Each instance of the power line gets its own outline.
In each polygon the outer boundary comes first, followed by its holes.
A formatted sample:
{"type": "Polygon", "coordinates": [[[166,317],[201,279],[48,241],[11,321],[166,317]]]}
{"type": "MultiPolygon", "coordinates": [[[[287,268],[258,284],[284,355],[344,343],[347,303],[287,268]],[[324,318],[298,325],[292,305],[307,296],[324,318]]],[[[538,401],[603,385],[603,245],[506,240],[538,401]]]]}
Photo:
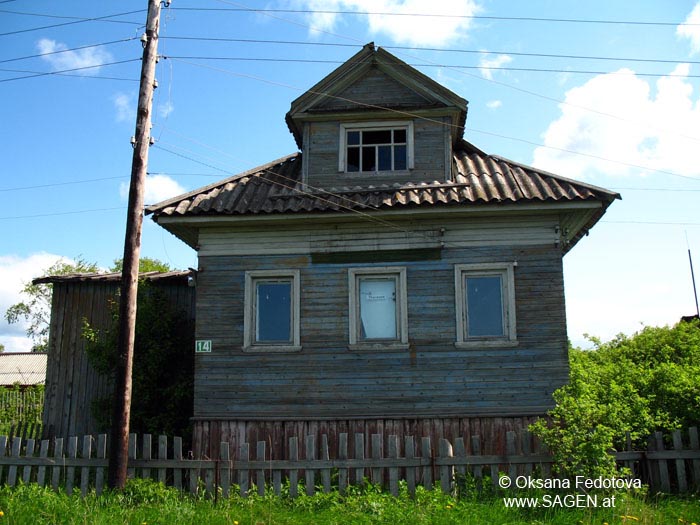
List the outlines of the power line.
{"type": "MultiPolygon", "coordinates": [[[[64,19],[68,19],[82,21],[88,21],[93,20],[88,18],[82,17],[59,15],[48,14],[44,13],[32,13],[8,10],[4,9],[0,9],[0,12],[10,14],[11,14],[49,18],[64,19]]],[[[118,20],[111,20],[107,19],[103,22],[117,23],[133,25],[144,25],[141,23],[128,21],[118,20]]],[[[140,12],[139,10],[134,12],[140,12]]],[[[113,15],[116,16],[121,16],[119,15],[113,15]]]]}
{"type": "MultiPolygon", "coordinates": [[[[50,72],[44,72],[6,79],[0,79],[0,83],[31,78],[53,75],[61,75],[72,72],[108,66],[140,61],[142,59],[136,58],[138,59],[130,59],[112,62],[93,65],[50,72]]],[[[116,80],[130,80],[121,78],[116,80]]],[[[89,76],[84,78],[90,78],[89,76]]]]}
{"type": "Polygon", "coordinates": [[[4,63],[35,58],[39,58],[51,55],[81,50],[91,48],[127,42],[135,40],[136,37],[130,37],[124,39],[116,40],[103,43],[86,45],[67,49],[63,49],[19,57],[0,60],[0,63],[4,63]]]}
{"type": "MultiPolygon", "coordinates": [[[[115,77],[100,75],[83,75],[76,73],[63,73],[57,72],[56,75],[60,76],[82,78],[86,79],[107,80],[138,82],[138,79],[119,77],[115,77]]],[[[16,69],[0,68],[0,71],[18,73],[30,73],[31,75],[19,78],[31,78],[35,76],[42,76],[47,73],[33,70],[16,69]]]]}
{"type": "Polygon", "coordinates": [[[5,192],[26,190],[52,187],[61,186],[72,185],[96,182],[108,180],[121,179],[127,178],[129,176],[114,176],[110,177],[106,177],[91,179],[87,179],[75,181],[69,181],[52,183],[37,185],[17,187],[7,188],[0,188],[0,192],[5,192]]]}
{"type": "MultiPolygon", "coordinates": [[[[686,60],[660,59],[625,57],[613,57],[578,55],[564,55],[548,53],[532,53],[497,50],[486,50],[447,48],[439,48],[390,45],[392,46],[381,46],[385,49],[440,52],[450,53],[473,54],[489,55],[496,54],[527,57],[583,60],[616,61],[670,64],[700,64],[700,61],[686,60]]],[[[247,39],[216,37],[176,36],[164,36],[160,39],[166,39],[190,41],[201,41],[262,44],[315,46],[328,47],[347,47],[356,48],[357,44],[335,43],[304,41],[282,40],[247,39]]]]}
{"type": "Polygon", "coordinates": [[[123,207],[104,208],[81,210],[61,212],[38,214],[18,216],[12,216],[0,217],[0,220],[27,219],[32,218],[52,217],[61,216],[107,211],[124,210],[127,208],[123,207]]]}
{"type": "MultiPolygon", "coordinates": [[[[625,75],[630,73],[620,72],[564,69],[526,68],[502,66],[468,65],[459,65],[432,63],[406,63],[407,67],[434,67],[456,69],[469,69],[499,71],[510,71],[578,74],[606,75],[610,74],[617,75],[625,75]]],[[[292,63],[344,64],[343,60],[313,59],[300,59],[253,57],[209,56],[187,56],[169,55],[162,58],[169,59],[196,60],[255,62],[292,63]]],[[[669,77],[692,78],[700,78],[700,74],[652,73],[634,72],[634,75],[642,77],[669,77]]],[[[366,62],[371,63],[371,60],[366,62]]]]}
{"type": "Polygon", "coordinates": [[[174,11],[179,11],[243,12],[270,13],[311,14],[329,14],[363,16],[384,16],[446,18],[457,19],[492,20],[528,22],[574,23],[618,25],[665,26],[696,26],[700,24],[680,22],[674,22],[626,20],[592,19],[556,18],[492,16],[486,15],[468,15],[425,13],[378,12],[339,10],[280,9],[240,7],[236,8],[170,7],[174,11]]]}
{"type": "MultiPolygon", "coordinates": [[[[106,15],[101,17],[87,18],[56,24],[39,27],[25,29],[2,33],[0,33],[0,37],[42,30],[52,28],[77,24],[88,22],[101,21],[106,21],[106,19],[137,13],[142,13],[142,10],[132,11],[110,15],[106,15]]],[[[143,24],[135,24],[139,26],[143,24]]]]}

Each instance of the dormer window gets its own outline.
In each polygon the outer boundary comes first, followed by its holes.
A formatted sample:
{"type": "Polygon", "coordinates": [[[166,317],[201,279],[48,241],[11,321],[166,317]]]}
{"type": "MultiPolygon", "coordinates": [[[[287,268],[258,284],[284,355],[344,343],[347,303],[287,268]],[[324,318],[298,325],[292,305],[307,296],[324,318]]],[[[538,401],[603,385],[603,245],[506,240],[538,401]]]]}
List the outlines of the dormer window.
{"type": "Polygon", "coordinates": [[[413,123],[409,121],[400,121],[396,122],[348,123],[340,124],[340,132],[339,171],[349,173],[372,173],[392,171],[403,171],[413,168],[413,123]]]}

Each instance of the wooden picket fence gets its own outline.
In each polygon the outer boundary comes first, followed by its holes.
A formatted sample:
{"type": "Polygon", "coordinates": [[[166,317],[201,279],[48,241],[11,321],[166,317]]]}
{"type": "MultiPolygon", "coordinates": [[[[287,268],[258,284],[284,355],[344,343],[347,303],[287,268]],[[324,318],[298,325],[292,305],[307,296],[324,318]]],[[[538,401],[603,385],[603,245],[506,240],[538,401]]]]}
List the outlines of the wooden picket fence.
{"type": "MultiPolygon", "coordinates": [[[[232,454],[228,443],[221,442],[219,458],[190,459],[183,455],[182,439],[159,436],[155,441],[151,435],[130,435],[128,474],[130,478],[152,479],[193,494],[201,491],[226,497],[236,491],[244,496],[254,491],[262,495],[269,491],[278,495],[287,490],[293,498],[302,492],[312,496],[317,490],[345,492],[349,486],[369,482],[382,486],[393,495],[398,495],[401,480],[412,495],[419,486],[451,493],[461,481],[468,479],[475,490],[487,490],[498,485],[500,476],[530,476],[545,479],[551,477],[552,457],[526,432],[507,432],[505,455],[481,455],[482,445],[479,436],[471,436],[469,455],[464,440],[459,438],[452,443],[442,438],[436,445],[427,437],[406,436],[401,444],[397,436],[371,435],[365,444],[365,434],[355,434],[351,449],[347,433],[338,435],[338,447],[331,456],[327,435],[308,435],[302,444],[296,436],[289,439],[286,459],[271,458],[267,442],[258,441],[253,452],[249,443],[242,443],[232,454]]],[[[92,437],[46,440],[0,437],[0,482],[13,487],[20,482],[35,483],[71,494],[78,489],[83,496],[93,489],[98,495],[104,490],[107,467],[107,435],[92,437]]],[[[616,454],[618,461],[655,490],[665,492],[688,492],[700,489],[700,451],[697,428],[690,428],[685,444],[681,432],[672,434],[672,449],[665,449],[662,434],[653,435],[649,450],[620,452],[616,454]]]]}

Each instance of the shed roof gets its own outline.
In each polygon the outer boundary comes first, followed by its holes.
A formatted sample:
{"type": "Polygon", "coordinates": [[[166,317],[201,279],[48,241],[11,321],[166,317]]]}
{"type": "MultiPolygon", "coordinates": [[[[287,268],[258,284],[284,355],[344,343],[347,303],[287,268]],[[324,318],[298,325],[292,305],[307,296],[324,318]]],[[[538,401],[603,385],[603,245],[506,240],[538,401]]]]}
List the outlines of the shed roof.
{"type": "Polygon", "coordinates": [[[15,353],[9,352],[0,354],[0,385],[5,386],[9,386],[18,383],[21,385],[31,385],[44,384],[46,379],[47,359],[47,354],[35,352],[33,353],[15,353]]]}
{"type": "MultiPolygon", "coordinates": [[[[47,276],[34,279],[32,284],[50,284],[64,282],[120,282],[122,273],[118,272],[112,273],[74,273],[62,275],[47,276]]],[[[139,278],[151,282],[156,282],[179,281],[186,282],[188,277],[193,273],[190,271],[181,271],[159,272],[153,271],[139,274],[139,278]]]]}
{"type": "Polygon", "coordinates": [[[399,209],[494,205],[528,203],[597,201],[602,204],[578,232],[573,232],[569,248],[598,221],[612,201],[621,196],[617,193],[595,186],[565,178],[494,155],[488,155],[466,141],[460,140],[454,150],[451,177],[449,181],[439,181],[356,187],[347,186],[327,189],[311,187],[301,180],[301,154],[297,153],[177,197],[148,207],[145,213],[153,215],[156,221],[161,217],[221,216],[336,212],[364,212],[399,209]]]}

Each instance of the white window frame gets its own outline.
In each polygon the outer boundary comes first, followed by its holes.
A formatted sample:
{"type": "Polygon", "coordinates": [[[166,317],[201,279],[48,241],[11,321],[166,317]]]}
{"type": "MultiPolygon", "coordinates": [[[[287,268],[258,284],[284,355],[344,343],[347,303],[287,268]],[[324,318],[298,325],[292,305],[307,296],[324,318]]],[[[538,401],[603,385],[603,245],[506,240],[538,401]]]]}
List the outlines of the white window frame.
{"type": "Polygon", "coordinates": [[[465,348],[491,346],[517,346],[517,335],[514,268],[517,266],[517,262],[507,263],[461,264],[455,265],[455,294],[456,316],[456,341],[455,346],[465,348]],[[465,277],[495,276],[500,274],[502,289],[503,320],[504,336],[480,336],[476,337],[470,336],[467,332],[465,281],[465,277]]]}
{"type": "Polygon", "coordinates": [[[296,352],[302,349],[300,342],[300,270],[256,270],[245,272],[244,311],[244,339],[243,352],[296,352]],[[256,298],[256,282],[260,281],[275,280],[273,279],[287,280],[291,281],[291,326],[292,338],[291,342],[278,343],[256,342],[255,338],[256,298]]]}
{"type": "Polygon", "coordinates": [[[352,176],[365,175],[372,173],[392,173],[401,172],[414,169],[414,128],[413,121],[407,121],[387,121],[367,122],[345,123],[340,123],[339,150],[339,160],[338,171],[352,176]],[[377,130],[380,129],[406,129],[407,170],[382,171],[366,172],[347,172],[347,131],[354,131],[377,130]]]}
{"type": "Polygon", "coordinates": [[[407,283],[406,267],[368,267],[366,268],[352,268],[348,270],[349,308],[349,343],[351,349],[408,349],[407,283]],[[396,291],[397,329],[397,339],[388,340],[374,339],[362,340],[360,336],[360,326],[359,318],[360,314],[359,285],[360,277],[380,277],[395,276],[397,285],[396,291]]]}

